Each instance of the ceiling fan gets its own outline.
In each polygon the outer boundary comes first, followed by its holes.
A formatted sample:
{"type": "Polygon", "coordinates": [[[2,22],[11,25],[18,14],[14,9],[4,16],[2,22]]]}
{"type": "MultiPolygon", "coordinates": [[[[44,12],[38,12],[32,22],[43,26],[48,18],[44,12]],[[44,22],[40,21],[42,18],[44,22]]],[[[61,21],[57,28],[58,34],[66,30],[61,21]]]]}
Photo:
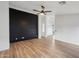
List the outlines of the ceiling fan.
{"type": "Polygon", "coordinates": [[[45,15],[49,12],[53,12],[51,11],[45,11],[45,7],[43,6],[41,6],[42,10],[41,11],[34,9],[32,10],[38,12],[37,14],[45,15]]]}

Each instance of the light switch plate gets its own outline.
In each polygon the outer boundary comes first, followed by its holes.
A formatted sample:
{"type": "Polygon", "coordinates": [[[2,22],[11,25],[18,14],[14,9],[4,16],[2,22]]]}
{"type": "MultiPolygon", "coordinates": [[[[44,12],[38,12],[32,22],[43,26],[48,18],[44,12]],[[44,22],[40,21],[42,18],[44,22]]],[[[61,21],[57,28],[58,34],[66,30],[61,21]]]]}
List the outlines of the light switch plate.
{"type": "Polygon", "coordinates": [[[15,39],[18,40],[18,38],[15,39]]]}

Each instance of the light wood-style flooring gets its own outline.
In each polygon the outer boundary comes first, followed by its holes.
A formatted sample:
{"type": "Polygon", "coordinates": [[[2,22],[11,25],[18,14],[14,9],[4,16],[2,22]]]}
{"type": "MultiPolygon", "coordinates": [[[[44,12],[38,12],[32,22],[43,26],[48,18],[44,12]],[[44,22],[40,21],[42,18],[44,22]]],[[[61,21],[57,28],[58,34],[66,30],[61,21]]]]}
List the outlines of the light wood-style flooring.
{"type": "Polygon", "coordinates": [[[53,43],[53,39],[48,39],[44,38],[42,39],[38,39],[26,40],[13,43],[12,44],[11,42],[10,49],[5,51],[0,52],[0,57],[9,58],[75,58],[79,57],[79,46],[78,46],[71,44],[63,42],[57,40],[54,42],[53,43]]]}

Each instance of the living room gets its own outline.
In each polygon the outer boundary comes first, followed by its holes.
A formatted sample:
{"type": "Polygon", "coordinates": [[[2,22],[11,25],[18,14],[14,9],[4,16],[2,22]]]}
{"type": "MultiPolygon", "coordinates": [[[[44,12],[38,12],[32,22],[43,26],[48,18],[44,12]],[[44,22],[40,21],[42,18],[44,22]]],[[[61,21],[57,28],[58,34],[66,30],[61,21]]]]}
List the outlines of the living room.
{"type": "Polygon", "coordinates": [[[78,51],[79,53],[79,1],[0,1],[0,28],[0,57],[3,58],[79,58],[78,51]]]}

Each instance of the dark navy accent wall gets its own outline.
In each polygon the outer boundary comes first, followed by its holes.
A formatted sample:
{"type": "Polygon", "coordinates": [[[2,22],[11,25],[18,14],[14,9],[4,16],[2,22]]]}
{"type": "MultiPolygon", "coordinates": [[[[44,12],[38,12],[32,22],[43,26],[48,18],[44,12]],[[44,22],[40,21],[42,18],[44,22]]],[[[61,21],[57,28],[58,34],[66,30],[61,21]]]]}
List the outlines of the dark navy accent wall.
{"type": "Polygon", "coordinates": [[[10,8],[9,9],[10,23],[10,41],[12,42],[21,40],[25,40],[38,37],[38,16],[36,15],[25,12],[14,9],[10,8]],[[25,38],[22,38],[23,37],[25,38]]]}

